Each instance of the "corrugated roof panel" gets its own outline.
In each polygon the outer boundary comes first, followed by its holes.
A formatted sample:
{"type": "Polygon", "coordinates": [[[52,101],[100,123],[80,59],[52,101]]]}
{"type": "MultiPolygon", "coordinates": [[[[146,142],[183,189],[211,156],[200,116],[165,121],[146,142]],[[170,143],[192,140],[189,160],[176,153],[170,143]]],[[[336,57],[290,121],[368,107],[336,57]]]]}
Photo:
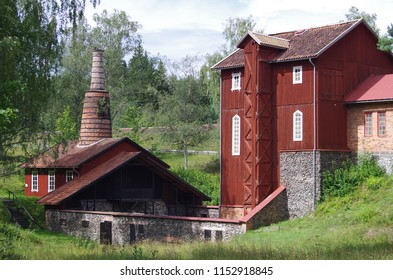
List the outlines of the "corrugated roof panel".
{"type": "Polygon", "coordinates": [[[386,75],[373,75],[368,78],[350,93],[344,98],[345,102],[350,103],[374,102],[379,101],[393,101],[393,74],[388,74],[386,75]]]}

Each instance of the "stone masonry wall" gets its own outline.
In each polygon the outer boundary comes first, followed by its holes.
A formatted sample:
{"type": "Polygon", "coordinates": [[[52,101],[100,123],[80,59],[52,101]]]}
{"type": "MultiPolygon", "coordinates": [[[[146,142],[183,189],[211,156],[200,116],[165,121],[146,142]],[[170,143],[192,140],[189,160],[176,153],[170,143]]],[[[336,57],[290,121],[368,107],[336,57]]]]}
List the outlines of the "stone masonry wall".
{"type": "Polygon", "coordinates": [[[334,162],[338,164],[351,157],[351,152],[316,151],[315,187],[314,185],[313,162],[313,151],[307,152],[281,152],[280,157],[280,167],[281,185],[285,186],[286,188],[288,204],[288,214],[289,218],[303,217],[314,210],[321,194],[322,178],[322,171],[331,169],[334,165],[334,162]]]}
{"type": "Polygon", "coordinates": [[[136,241],[148,240],[165,241],[173,241],[177,242],[181,241],[202,240],[221,240],[225,241],[230,239],[234,236],[244,233],[246,228],[245,224],[226,220],[213,219],[207,218],[187,218],[164,216],[141,215],[122,213],[74,211],[46,210],[48,229],[67,234],[97,241],[100,241],[100,224],[104,222],[112,222],[112,244],[116,244],[121,245],[130,243],[130,224],[136,225],[137,231],[137,237],[136,241]],[[139,232],[142,227],[144,232],[139,232]]]}

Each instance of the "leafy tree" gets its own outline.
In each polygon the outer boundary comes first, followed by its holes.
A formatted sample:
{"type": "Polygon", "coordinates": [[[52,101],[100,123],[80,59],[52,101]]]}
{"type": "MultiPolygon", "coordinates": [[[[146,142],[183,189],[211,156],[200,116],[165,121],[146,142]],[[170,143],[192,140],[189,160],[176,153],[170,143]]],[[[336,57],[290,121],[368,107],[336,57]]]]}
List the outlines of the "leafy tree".
{"type": "Polygon", "coordinates": [[[387,27],[387,34],[380,36],[380,31],[377,26],[376,22],[377,18],[377,14],[373,13],[374,14],[370,14],[368,13],[363,11],[359,11],[359,9],[353,6],[351,6],[348,13],[345,15],[347,20],[364,19],[368,24],[374,31],[379,38],[378,44],[378,48],[383,51],[392,52],[393,48],[393,24],[387,27]]]}
{"type": "Polygon", "coordinates": [[[84,92],[89,89],[92,58],[92,52],[94,48],[99,48],[105,50],[104,59],[106,75],[106,89],[111,93],[111,115],[115,122],[121,114],[126,110],[128,99],[130,96],[129,83],[127,79],[127,65],[124,58],[131,54],[140,40],[140,36],[137,32],[140,26],[137,22],[131,20],[129,16],[123,11],[115,11],[111,14],[104,10],[101,15],[95,14],[94,19],[96,25],[94,28],[89,25],[84,17],[80,19],[75,30],[71,29],[67,30],[65,40],[66,44],[64,56],[61,62],[61,72],[58,77],[56,94],[51,100],[53,111],[49,113],[55,116],[68,106],[70,107],[73,121],[76,125],[77,130],[79,130],[84,92]]]}
{"type": "Polygon", "coordinates": [[[377,16],[375,13],[371,14],[368,13],[363,11],[358,11],[360,10],[356,7],[355,6],[351,6],[347,14],[345,14],[347,21],[359,19],[364,19],[368,24],[374,31],[378,36],[379,34],[379,30],[376,23],[377,17],[377,16]]]}
{"type": "Polygon", "coordinates": [[[59,114],[56,122],[57,134],[58,132],[56,142],[65,142],[69,140],[75,140],[77,139],[79,135],[76,124],[73,119],[71,112],[70,106],[67,106],[63,112],[63,113],[59,114]]]}
{"type": "Polygon", "coordinates": [[[381,37],[378,43],[378,46],[380,50],[388,52],[393,52],[393,24],[391,24],[387,29],[387,34],[381,37]]]}
{"type": "Polygon", "coordinates": [[[219,52],[214,52],[216,53],[206,55],[206,62],[201,68],[201,81],[206,95],[211,99],[210,103],[214,114],[214,122],[217,122],[219,117],[220,111],[220,76],[216,73],[211,70],[211,67],[224,58],[223,54],[219,52]]]}
{"type": "MultiPolygon", "coordinates": [[[[53,78],[58,68],[62,49],[61,36],[66,27],[74,23],[84,13],[85,1],[66,0],[61,2],[54,0],[32,0],[28,1],[8,0],[0,0],[0,102],[0,161],[5,162],[11,161],[10,153],[15,150],[16,145],[26,148],[29,143],[42,144],[46,141],[37,141],[38,133],[43,130],[42,113],[47,109],[48,99],[53,89],[53,78]]],[[[40,133],[39,137],[43,138],[46,134],[40,133]]],[[[94,6],[97,1],[93,0],[94,6]]]]}
{"type": "MultiPolygon", "coordinates": [[[[227,19],[224,25],[224,29],[223,33],[222,33],[226,42],[224,46],[224,53],[225,55],[235,50],[237,44],[248,31],[252,31],[255,29],[256,23],[251,14],[248,18],[233,18],[231,17],[227,19]]],[[[263,29],[256,32],[263,33],[263,29]]]]}
{"type": "Polygon", "coordinates": [[[182,71],[180,76],[173,76],[172,81],[174,89],[172,94],[159,98],[159,108],[157,124],[167,127],[165,131],[162,135],[165,140],[175,144],[178,148],[183,150],[184,156],[184,168],[188,169],[188,150],[190,146],[195,146],[207,137],[206,129],[203,125],[211,122],[212,116],[210,109],[210,100],[203,90],[198,71],[196,70],[199,59],[198,57],[191,57],[187,56],[176,66],[182,71]]]}

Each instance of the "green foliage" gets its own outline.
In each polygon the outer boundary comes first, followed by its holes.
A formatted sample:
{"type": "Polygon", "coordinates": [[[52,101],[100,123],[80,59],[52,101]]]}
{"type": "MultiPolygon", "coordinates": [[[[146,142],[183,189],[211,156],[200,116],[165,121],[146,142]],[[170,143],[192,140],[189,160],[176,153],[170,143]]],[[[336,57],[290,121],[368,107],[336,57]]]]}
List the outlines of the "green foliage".
{"type": "MultiPolygon", "coordinates": [[[[248,18],[231,18],[231,17],[227,19],[224,25],[224,30],[222,33],[226,41],[226,45],[224,47],[224,53],[227,54],[235,50],[236,49],[236,45],[245,34],[249,31],[253,31],[256,25],[257,24],[251,14],[248,18]]],[[[264,30],[257,31],[261,33],[264,30]]]]}
{"type": "Polygon", "coordinates": [[[371,188],[379,188],[380,181],[385,174],[385,171],[378,164],[372,156],[365,154],[359,158],[358,163],[355,164],[348,160],[342,163],[341,166],[337,166],[331,171],[325,171],[322,176],[323,180],[322,195],[322,200],[331,197],[342,197],[351,193],[366,181],[366,184],[371,188]]]}
{"type": "Polygon", "coordinates": [[[355,6],[351,6],[347,14],[345,14],[346,18],[348,21],[351,20],[362,19],[367,22],[367,23],[374,31],[377,35],[379,34],[379,30],[376,23],[377,17],[378,16],[374,13],[372,14],[366,13],[368,12],[361,11],[356,7],[355,6]]]}
{"type": "MultiPolygon", "coordinates": [[[[27,149],[30,143],[45,144],[44,141],[37,141],[42,131],[51,132],[51,127],[44,127],[42,115],[47,110],[49,97],[53,92],[53,81],[58,69],[62,51],[62,40],[63,31],[77,20],[84,13],[85,1],[74,1],[68,0],[60,2],[55,0],[37,0],[25,1],[1,0],[0,33],[0,127],[0,160],[9,163],[12,159],[9,154],[13,152],[15,147],[27,149]]],[[[94,5],[98,1],[92,0],[94,5]]]]}
{"type": "Polygon", "coordinates": [[[57,142],[64,142],[70,140],[75,140],[77,139],[79,134],[78,133],[77,126],[74,119],[71,114],[71,110],[70,106],[68,106],[64,109],[63,113],[59,113],[56,123],[56,128],[59,133],[58,137],[57,142]]]}
{"type": "Polygon", "coordinates": [[[393,24],[390,24],[387,29],[387,34],[386,34],[379,38],[378,44],[378,48],[383,51],[389,52],[393,52],[393,24]]]}
{"type": "Polygon", "coordinates": [[[199,170],[193,169],[185,169],[180,168],[173,170],[177,175],[208,196],[212,199],[207,205],[219,205],[220,199],[220,184],[219,177],[199,170]]]}

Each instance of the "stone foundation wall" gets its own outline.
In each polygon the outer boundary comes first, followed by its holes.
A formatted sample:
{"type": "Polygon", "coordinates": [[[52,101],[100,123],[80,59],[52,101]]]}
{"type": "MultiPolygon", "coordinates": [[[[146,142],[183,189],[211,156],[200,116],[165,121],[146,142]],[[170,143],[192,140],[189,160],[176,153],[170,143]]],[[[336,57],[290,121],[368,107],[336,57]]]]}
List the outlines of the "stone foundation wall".
{"type": "MultiPolygon", "coordinates": [[[[369,152],[368,154],[372,155],[380,166],[385,169],[385,170],[389,175],[393,174],[393,152],[387,151],[383,152],[382,151],[378,152],[369,152]]],[[[358,154],[361,155],[361,153],[358,154]]]]}
{"type": "Polygon", "coordinates": [[[249,209],[245,209],[241,206],[235,207],[237,206],[221,206],[220,209],[220,218],[226,219],[239,220],[244,217],[244,213],[249,209]]]}
{"type": "Polygon", "coordinates": [[[247,229],[254,229],[258,228],[262,226],[268,226],[275,223],[285,220],[289,219],[288,206],[288,200],[287,193],[285,188],[281,186],[270,195],[259,205],[254,209],[247,215],[241,221],[247,222],[247,229]]]}
{"type": "Polygon", "coordinates": [[[322,182],[322,171],[333,169],[335,163],[339,164],[349,158],[352,158],[352,154],[348,152],[322,151],[316,151],[315,178],[315,183],[314,185],[313,152],[309,151],[310,152],[281,152],[280,157],[280,167],[281,185],[286,187],[288,203],[288,210],[289,218],[303,217],[314,210],[317,202],[320,198],[322,182]]]}
{"type": "Polygon", "coordinates": [[[105,222],[111,223],[112,244],[122,245],[131,243],[132,240],[130,228],[132,224],[136,230],[136,241],[150,240],[176,242],[196,240],[209,240],[216,241],[220,240],[225,241],[230,239],[234,236],[244,233],[246,229],[246,224],[225,220],[207,218],[175,217],[165,216],[141,215],[122,213],[115,213],[76,211],[47,210],[46,215],[48,228],[55,231],[96,241],[100,241],[101,235],[101,224],[105,222]]]}
{"type": "Polygon", "coordinates": [[[175,216],[197,217],[219,218],[219,207],[217,206],[191,206],[171,205],[169,206],[168,207],[168,215],[175,216]]]}

